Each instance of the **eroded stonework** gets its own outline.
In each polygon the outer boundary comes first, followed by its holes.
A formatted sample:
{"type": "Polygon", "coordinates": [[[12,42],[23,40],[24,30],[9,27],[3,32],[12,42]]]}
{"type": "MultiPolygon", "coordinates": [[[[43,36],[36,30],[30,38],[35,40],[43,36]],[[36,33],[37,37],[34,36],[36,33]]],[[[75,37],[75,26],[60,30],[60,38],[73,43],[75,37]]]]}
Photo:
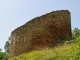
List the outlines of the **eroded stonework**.
{"type": "Polygon", "coordinates": [[[12,30],[11,37],[11,42],[10,47],[9,58],[20,55],[21,54],[26,53],[30,51],[35,49],[38,50],[36,49],[41,49],[47,47],[53,47],[55,44],[55,40],[63,37],[71,37],[71,23],[70,12],[67,10],[62,10],[58,11],[54,11],[41,16],[33,19],[28,22],[22,26],[19,27],[13,31],[12,30]]]}

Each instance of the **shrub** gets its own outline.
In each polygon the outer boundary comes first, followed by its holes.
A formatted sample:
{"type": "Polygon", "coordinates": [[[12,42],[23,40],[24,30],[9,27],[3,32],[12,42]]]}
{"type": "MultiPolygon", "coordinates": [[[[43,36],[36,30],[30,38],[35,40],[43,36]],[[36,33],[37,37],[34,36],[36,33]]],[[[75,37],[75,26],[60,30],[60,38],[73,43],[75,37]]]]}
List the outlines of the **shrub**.
{"type": "Polygon", "coordinates": [[[52,16],[53,17],[55,17],[54,13],[52,16]]]}
{"type": "Polygon", "coordinates": [[[61,38],[56,40],[56,43],[63,43],[63,42],[72,40],[72,37],[63,37],[61,38]]]}

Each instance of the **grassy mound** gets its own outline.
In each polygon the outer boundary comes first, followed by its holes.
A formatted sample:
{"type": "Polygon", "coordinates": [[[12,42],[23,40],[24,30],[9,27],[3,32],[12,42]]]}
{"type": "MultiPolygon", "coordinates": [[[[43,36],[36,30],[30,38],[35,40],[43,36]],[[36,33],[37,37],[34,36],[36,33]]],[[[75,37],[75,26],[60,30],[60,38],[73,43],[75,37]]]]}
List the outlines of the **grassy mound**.
{"type": "Polygon", "coordinates": [[[38,51],[35,50],[31,52],[24,54],[21,55],[17,57],[15,57],[9,60],[80,60],[79,56],[80,57],[80,55],[78,55],[78,52],[80,54],[80,51],[77,50],[79,49],[80,50],[79,46],[78,45],[77,43],[74,44],[65,44],[61,46],[59,46],[52,48],[46,48],[42,50],[38,51]]]}

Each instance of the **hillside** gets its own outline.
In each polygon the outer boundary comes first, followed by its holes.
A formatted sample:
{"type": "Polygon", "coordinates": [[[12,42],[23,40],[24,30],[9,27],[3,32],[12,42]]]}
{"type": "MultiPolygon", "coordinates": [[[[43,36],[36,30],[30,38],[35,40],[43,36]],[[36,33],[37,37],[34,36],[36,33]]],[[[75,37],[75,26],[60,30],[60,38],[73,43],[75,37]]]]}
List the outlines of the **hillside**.
{"type": "Polygon", "coordinates": [[[15,57],[9,60],[80,60],[79,56],[80,58],[80,51],[78,51],[79,47],[78,43],[80,42],[74,43],[69,43],[70,42],[72,41],[68,41],[68,43],[66,41],[63,45],[58,44],[60,45],[53,48],[46,48],[42,50],[37,51],[35,50],[31,52],[24,54],[21,55],[17,57],[15,57]],[[79,54],[79,55],[78,56],[78,54],[79,54]]]}

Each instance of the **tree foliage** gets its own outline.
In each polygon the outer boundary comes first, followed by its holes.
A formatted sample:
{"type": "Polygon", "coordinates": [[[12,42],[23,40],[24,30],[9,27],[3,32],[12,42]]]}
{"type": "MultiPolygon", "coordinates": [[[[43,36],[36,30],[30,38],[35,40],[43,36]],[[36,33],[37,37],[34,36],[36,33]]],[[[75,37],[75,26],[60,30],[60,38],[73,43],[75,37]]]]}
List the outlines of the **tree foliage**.
{"type": "Polygon", "coordinates": [[[8,55],[9,51],[10,45],[9,41],[6,41],[6,43],[4,47],[7,55],[8,55]]]}
{"type": "MultiPolygon", "coordinates": [[[[8,60],[8,58],[5,52],[1,52],[0,50],[0,60],[8,60]]],[[[2,49],[1,48],[1,50],[2,50],[2,49]]]]}
{"type": "Polygon", "coordinates": [[[1,47],[0,49],[0,53],[2,51],[1,47]]]}
{"type": "Polygon", "coordinates": [[[74,39],[78,37],[80,34],[80,30],[78,28],[74,28],[72,32],[72,36],[74,39]]]}
{"type": "Polygon", "coordinates": [[[4,47],[5,51],[5,53],[7,56],[8,58],[9,54],[10,44],[10,40],[11,40],[9,36],[8,42],[7,40],[4,47]]]}

